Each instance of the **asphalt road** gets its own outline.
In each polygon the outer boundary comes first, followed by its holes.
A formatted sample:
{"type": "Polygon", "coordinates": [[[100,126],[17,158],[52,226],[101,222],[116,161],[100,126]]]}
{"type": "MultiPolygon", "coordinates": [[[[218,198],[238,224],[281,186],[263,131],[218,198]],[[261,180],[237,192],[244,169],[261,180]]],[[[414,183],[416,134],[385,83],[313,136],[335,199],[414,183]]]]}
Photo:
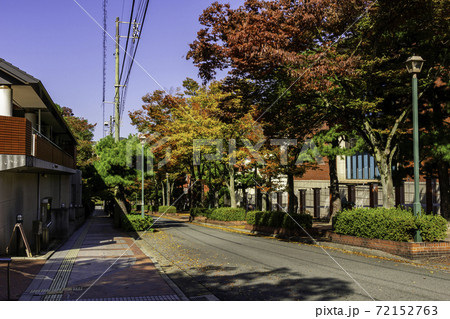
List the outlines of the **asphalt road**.
{"type": "Polygon", "coordinates": [[[154,256],[172,280],[192,299],[199,295],[213,294],[221,300],[307,300],[311,301],[358,300],[450,300],[450,272],[419,267],[411,264],[361,256],[298,243],[286,242],[275,239],[234,233],[160,218],[157,224],[159,231],[144,236],[143,240],[148,248],[154,252],[154,256]]]}

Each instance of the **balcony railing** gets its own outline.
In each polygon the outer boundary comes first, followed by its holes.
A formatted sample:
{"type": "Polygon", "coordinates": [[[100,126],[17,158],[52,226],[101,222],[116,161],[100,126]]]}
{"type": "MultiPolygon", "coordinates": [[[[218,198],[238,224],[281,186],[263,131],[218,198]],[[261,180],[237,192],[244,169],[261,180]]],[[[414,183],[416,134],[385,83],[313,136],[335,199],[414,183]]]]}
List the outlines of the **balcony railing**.
{"type": "Polygon", "coordinates": [[[24,118],[10,117],[4,116],[0,116],[0,154],[25,155],[32,155],[32,130],[31,123],[24,118]]]}
{"type": "Polygon", "coordinates": [[[33,154],[36,158],[64,166],[71,168],[75,168],[74,158],[63,150],[58,146],[46,137],[37,131],[33,129],[33,144],[32,151],[33,149],[33,154]]]}
{"type": "Polygon", "coordinates": [[[46,137],[33,129],[32,128],[31,123],[24,118],[0,116],[0,154],[17,155],[24,155],[33,156],[39,159],[60,165],[70,168],[75,168],[75,163],[74,156],[72,156],[63,150],[61,148],[46,137]]]}

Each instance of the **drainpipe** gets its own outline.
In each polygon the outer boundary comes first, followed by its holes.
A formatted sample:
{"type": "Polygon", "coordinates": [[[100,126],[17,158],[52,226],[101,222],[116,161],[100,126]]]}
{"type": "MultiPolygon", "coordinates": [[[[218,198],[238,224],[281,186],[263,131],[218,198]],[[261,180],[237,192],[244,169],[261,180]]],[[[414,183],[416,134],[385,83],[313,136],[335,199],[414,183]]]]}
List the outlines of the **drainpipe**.
{"type": "Polygon", "coordinates": [[[0,116],[6,116],[11,117],[13,112],[12,95],[12,90],[10,86],[6,85],[0,85],[0,116]]]}
{"type": "Polygon", "coordinates": [[[39,108],[38,113],[38,132],[41,133],[41,111],[39,108]]]}

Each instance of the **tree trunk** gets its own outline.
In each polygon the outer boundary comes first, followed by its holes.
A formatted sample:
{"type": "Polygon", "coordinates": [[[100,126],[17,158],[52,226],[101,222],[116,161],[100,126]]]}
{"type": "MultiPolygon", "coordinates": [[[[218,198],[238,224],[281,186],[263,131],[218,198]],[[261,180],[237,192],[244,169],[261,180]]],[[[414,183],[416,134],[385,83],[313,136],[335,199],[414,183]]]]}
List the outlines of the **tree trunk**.
{"type": "Polygon", "coordinates": [[[294,176],[292,173],[288,173],[287,176],[287,181],[288,201],[288,212],[289,214],[293,214],[296,213],[296,209],[297,198],[294,192],[294,176]]]}
{"type": "MultiPolygon", "coordinates": [[[[341,201],[339,187],[339,182],[338,178],[336,160],[336,156],[329,156],[328,159],[329,172],[330,182],[330,208],[328,216],[331,222],[333,217],[341,210],[341,201]]],[[[333,147],[336,147],[334,140],[333,142],[333,147]]],[[[336,144],[338,144],[337,142],[336,140],[336,144]]]]}
{"type": "Polygon", "coordinates": [[[448,220],[450,220],[450,194],[449,171],[449,163],[442,160],[439,160],[437,164],[438,170],[439,183],[440,199],[440,212],[442,216],[448,220]]]}
{"type": "Polygon", "coordinates": [[[395,206],[395,195],[392,170],[393,159],[398,147],[394,140],[398,127],[405,119],[408,114],[409,110],[404,110],[396,120],[387,137],[385,144],[383,144],[379,136],[378,137],[368,120],[364,122],[364,126],[363,137],[371,146],[373,153],[379,172],[381,181],[383,196],[383,207],[387,208],[391,208],[395,206]]]}
{"type": "Polygon", "coordinates": [[[164,181],[161,182],[162,188],[162,200],[163,206],[167,206],[166,203],[165,188],[164,181]]]}
{"type": "Polygon", "coordinates": [[[380,175],[383,197],[383,207],[387,208],[391,208],[395,206],[395,195],[394,184],[392,174],[392,161],[390,156],[382,156],[380,151],[377,150],[375,156],[375,157],[380,175]]]}
{"type": "Polygon", "coordinates": [[[233,165],[230,165],[229,170],[229,183],[228,187],[229,189],[231,206],[232,208],[236,208],[237,206],[236,202],[235,185],[235,170],[233,165]]]}
{"type": "Polygon", "coordinates": [[[188,202],[189,208],[190,210],[193,206],[193,198],[192,187],[191,176],[189,176],[188,193],[188,198],[189,204],[188,202]]]}

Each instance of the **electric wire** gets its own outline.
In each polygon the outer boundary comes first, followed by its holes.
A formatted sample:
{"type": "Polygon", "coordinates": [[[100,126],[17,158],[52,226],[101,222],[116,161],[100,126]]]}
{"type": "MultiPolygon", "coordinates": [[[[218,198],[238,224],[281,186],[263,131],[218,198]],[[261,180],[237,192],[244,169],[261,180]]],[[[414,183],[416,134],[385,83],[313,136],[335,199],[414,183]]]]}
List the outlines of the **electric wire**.
{"type": "MultiPolygon", "coordinates": [[[[129,64],[127,68],[125,81],[123,82],[123,86],[121,86],[121,99],[119,108],[119,112],[120,116],[122,116],[124,109],[127,92],[128,85],[132,68],[133,66],[135,57],[138,49],[143,28],[147,13],[149,2],[149,0],[145,0],[145,2],[141,0],[138,6],[138,9],[136,14],[136,18],[134,19],[139,27],[139,32],[135,46],[132,40],[132,50],[129,51],[132,52],[132,56],[129,60],[129,64]]],[[[133,35],[134,37],[134,32],[133,35]]]]}
{"type": "MultiPolygon", "coordinates": [[[[127,50],[130,37],[130,33],[132,26],[134,9],[135,5],[135,0],[133,0],[132,5],[130,12],[130,16],[128,25],[128,29],[127,34],[125,48],[125,52],[129,52],[127,50]]],[[[125,65],[125,62],[128,56],[126,55],[128,54],[124,54],[123,63],[122,61],[122,66],[119,78],[119,83],[121,83],[123,73],[125,65]]]]}

